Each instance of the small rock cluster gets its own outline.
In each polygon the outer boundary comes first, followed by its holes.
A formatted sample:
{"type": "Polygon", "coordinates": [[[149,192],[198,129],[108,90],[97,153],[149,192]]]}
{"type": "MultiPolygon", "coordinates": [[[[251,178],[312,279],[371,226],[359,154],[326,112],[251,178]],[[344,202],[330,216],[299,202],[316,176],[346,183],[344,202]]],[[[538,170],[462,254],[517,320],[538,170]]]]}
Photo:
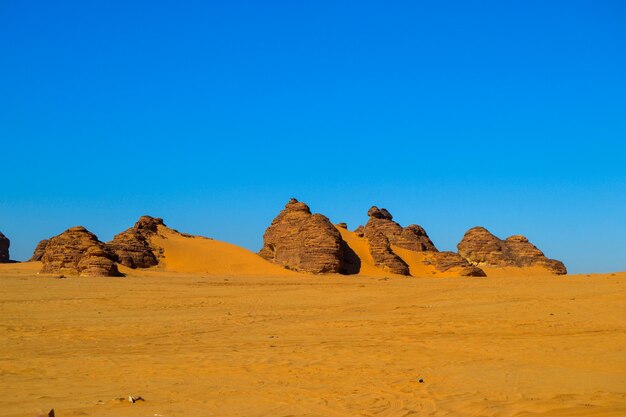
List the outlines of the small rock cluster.
{"type": "MultiPolygon", "coordinates": [[[[557,274],[566,273],[565,267],[561,262],[547,258],[523,236],[513,236],[503,241],[492,235],[483,228],[475,228],[468,231],[458,247],[459,252],[440,252],[435,246],[423,227],[415,224],[404,227],[394,221],[388,210],[374,206],[367,212],[369,219],[365,226],[360,226],[353,232],[359,237],[367,239],[374,265],[385,271],[401,275],[410,275],[410,267],[394,249],[398,248],[421,253],[420,260],[425,265],[432,266],[437,272],[446,272],[461,276],[487,276],[480,266],[518,266],[522,267],[540,265],[557,274]]],[[[341,237],[337,229],[347,229],[346,223],[338,223],[334,228],[328,218],[320,214],[312,214],[307,205],[292,198],[264,233],[264,245],[259,254],[266,259],[294,270],[315,273],[357,273],[360,262],[355,253],[341,237]]]]}
{"type": "Polygon", "coordinates": [[[82,226],[75,226],[49,240],[41,258],[43,265],[40,273],[64,273],[83,276],[120,276],[116,261],[116,257],[97,237],[82,226]]]}
{"type": "Polygon", "coordinates": [[[47,240],[42,240],[37,246],[30,261],[42,261],[43,265],[40,273],[49,274],[62,274],[86,276],[121,276],[118,264],[131,268],[146,268],[158,264],[159,249],[152,246],[150,242],[150,237],[157,233],[160,226],[165,227],[162,219],[143,215],[133,227],[115,236],[113,240],[107,243],[100,242],[96,235],[81,226],[72,227],[59,235],[47,240]]]}
{"type": "Polygon", "coordinates": [[[519,235],[511,236],[504,240],[498,238],[483,227],[474,227],[466,232],[463,238],[457,247],[460,255],[467,259],[472,265],[487,267],[528,267],[537,266],[542,267],[555,274],[567,274],[566,266],[560,261],[547,258],[541,250],[528,241],[526,237],[519,235]]]}

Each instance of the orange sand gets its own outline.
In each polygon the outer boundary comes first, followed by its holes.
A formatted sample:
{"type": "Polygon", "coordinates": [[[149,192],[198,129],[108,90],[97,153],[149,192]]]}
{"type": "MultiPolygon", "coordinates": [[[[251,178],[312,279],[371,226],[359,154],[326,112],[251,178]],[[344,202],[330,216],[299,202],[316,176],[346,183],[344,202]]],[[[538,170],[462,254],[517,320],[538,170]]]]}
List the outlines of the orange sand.
{"type": "Polygon", "coordinates": [[[294,275],[295,273],[275,264],[268,262],[256,254],[244,248],[228,243],[197,236],[192,237],[183,235],[161,226],[158,233],[163,237],[157,236],[152,237],[152,244],[162,248],[164,257],[160,260],[161,264],[159,268],[173,272],[198,273],[224,275],[294,275]]]}
{"type": "Polygon", "coordinates": [[[252,416],[545,416],[626,416],[626,273],[583,276],[494,277],[453,279],[290,274],[234,276],[174,273],[155,269],[145,272],[131,271],[126,278],[56,278],[35,275],[41,264],[0,265],[0,416],[30,417],[54,407],[59,417],[252,416]],[[138,394],[147,400],[133,405],[115,398],[138,394]]]}
{"type": "Polygon", "coordinates": [[[54,407],[58,416],[146,417],[185,416],[480,416],[625,416],[626,408],[626,273],[570,276],[547,275],[543,269],[487,269],[488,278],[447,278],[422,262],[426,255],[393,247],[419,279],[389,274],[374,266],[366,240],[344,229],[338,230],[361,259],[361,276],[297,274],[270,263],[251,252],[231,244],[164,230],[152,241],[163,250],[162,265],[142,271],[120,267],[126,278],[57,278],[37,275],[42,263],[0,264],[0,416],[33,417],[54,407]],[[141,395],[147,401],[133,404],[116,399],[130,395],[141,395]]]}

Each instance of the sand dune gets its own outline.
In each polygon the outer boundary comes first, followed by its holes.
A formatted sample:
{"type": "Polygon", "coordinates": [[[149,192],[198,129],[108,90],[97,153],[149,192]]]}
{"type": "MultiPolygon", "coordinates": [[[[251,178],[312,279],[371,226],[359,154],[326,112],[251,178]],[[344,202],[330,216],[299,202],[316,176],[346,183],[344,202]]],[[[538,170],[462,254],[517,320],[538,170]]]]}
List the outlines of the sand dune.
{"type": "Polygon", "coordinates": [[[202,237],[180,234],[166,227],[159,227],[159,235],[152,236],[151,243],[163,251],[163,256],[160,260],[159,268],[171,272],[198,273],[224,275],[294,275],[295,273],[265,260],[256,254],[244,248],[228,243],[202,237]]]}
{"type": "Polygon", "coordinates": [[[491,277],[455,279],[324,275],[228,276],[177,273],[154,269],[122,278],[55,278],[36,275],[37,263],[0,265],[0,416],[33,417],[39,409],[55,408],[59,417],[74,416],[327,416],[626,416],[626,273],[584,276],[539,276],[529,279],[491,277]],[[147,401],[135,404],[115,400],[126,395],[141,395],[147,401]]]}

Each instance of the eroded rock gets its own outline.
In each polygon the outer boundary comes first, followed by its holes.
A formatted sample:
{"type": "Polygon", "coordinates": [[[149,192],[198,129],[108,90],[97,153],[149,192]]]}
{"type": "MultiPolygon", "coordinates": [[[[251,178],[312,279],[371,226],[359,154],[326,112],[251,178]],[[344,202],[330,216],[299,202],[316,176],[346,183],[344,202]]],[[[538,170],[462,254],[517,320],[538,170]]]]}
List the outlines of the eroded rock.
{"type": "Polygon", "coordinates": [[[386,209],[373,206],[368,212],[369,219],[364,229],[364,233],[366,237],[373,235],[374,231],[382,234],[388,239],[390,244],[414,251],[437,251],[437,249],[428,236],[425,230],[421,226],[413,224],[404,228],[394,221],[392,216],[386,209]]]}
{"type": "Polygon", "coordinates": [[[154,218],[150,216],[142,216],[135,224],[134,226],[114,236],[112,240],[106,244],[109,249],[116,254],[119,263],[130,268],[145,268],[157,265],[159,250],[153,247],[150,243],[150,237],[156,234],[159,226],[165,226],[161,218],[154,218]]]}
{"type": "Polygon", "coordinates": [[[324,273],[341,272],[343,260],[342,239],[340,234],[327,217],[320,214],[312,214],[307,205],[292,198],[285,207],[273,221],[264,234],[264,245],[258,255],[270,261],[284,266],[289,269],[314,273],[324,273]]]}
{"type": "Polygon", "coordinates": [[[30,257],[29,261],[41,261],[43,254],[48,243],[48,239],[44,239],[39,242],[36,247],[31,258],[30,257]]]}
{"type": "Polygon", "coordinates": [[[55,274],[59,273],[86,276],[121,276],[115,263],[116,257],[97,237],[82,226],[71,228],[49,240],[46,246],[41,259],[43,266],[40,273],[55,274]]]}
{"type": "Polygon", "coordinates": [[[528,241],[526,237],[519,235],[512,236],[504,240],[498,238],[483,227],[474,227],[466,232],[462,240],[457,246],[460,255],[467,259],[470,263],[479,267],[525,267],[540,266],[555,274],[566,274],[567,270],[563,263],[557,260],[547,258],[541,250],[528,241]]]}
{"type": "Polygon", "coordinates": [[[368,211],[369,220],[363,229],[363,234],[368,240],[370,244],[370,252],[373,258],[375,265],[383,270],[402,275],[409,275],[409,267],[398,255],[393,252],[391,245],[395,245],[407,249],[415,251],[438,251],[422,227],[415,225],[411,225],[404,228],[394,221],[392,216],[386,209],[373,206],[368,211]]]}

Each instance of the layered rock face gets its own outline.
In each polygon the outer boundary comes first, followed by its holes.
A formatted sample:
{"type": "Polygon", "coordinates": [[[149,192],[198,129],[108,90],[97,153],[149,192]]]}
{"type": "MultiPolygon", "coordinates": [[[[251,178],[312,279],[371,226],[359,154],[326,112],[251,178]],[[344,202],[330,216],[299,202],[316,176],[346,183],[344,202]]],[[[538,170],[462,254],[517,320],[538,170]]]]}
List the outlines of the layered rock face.
{"type": "Polygon", "coordinates": [[[36,247],[32,256],[29,260],[30,261],[41,261],[42,258],[46,247],[48,243],[48,239],[44,239],[39,242],[36,247]]]}
{"type": "Polygon", "coordinates": [[[307,205],[292,198],[285,207],[273,221],[264,234],[264,245],[258,255],[270,261],[284,266],[289,269],[314,273],[324,273],[341,272],[343,265],[343,253],[342,246],[345,245],[338,230],[332,224],[328,218],[320,214],[312,214],[307,205]]]}
{"type": "Polygon", "coordinates": [[[482,227],[474,227],[465,233],[464,237],[457,246],[460,255],[476,266],[495,267],[523,267],[540,266],[555,274],[566,274],[567,270],[562,262],[548,258],[525,237],[520,235],[512,236],[504,240],[498,238],[482,227]]]}
{"type": "Polygon", "coordinates": [[[370,246],[370,252],[376,266],[388,272],[403,275],[410,275],[410,270],[408,264],[392,251],[389,239],[381,232],[371,228],[369,230],[366,226],[364,236],[368,239],[370,246]]]}
{"type": "Polygon", "coordinates": [[[159,226],[165,226],[162,219],[148,216],[142,216],[133,227],[125,231],[114,236],[113,240],[106,244],[109,249],[116,254],[119,263],[130,268],[146,268],[158,264],[158,250],[152,247],[150,243],[150,237],[156,234],[159,226]]]}
{"type": "Polygon", "coordinates": [[[6,263],[10,261],[9,250],[10,245],[10,241],[5,235],[0,232],[0,263],[6,263]]]}
{"type": "Polygon", "coordinates": [[[101,242],[97,239],[96,235],[81,226],[77,226],[69,229],[62,233],[50,239],[47,244],[41,259],[43,266],[40,273],[58,273],[77,274],[83,276],[120,276],[116,262],[116,256],[101,242]]]}
{"type": "Polygon", "coordinates": [[[420,252],[423,251],[437,251],[435,246],[428,236],[426,232],[421,226],[415,225],[410,225],[404,228],[397,223],[393,221],[393,217],[386,209],[373,206],[368,212],[369,219],[364,229],[365,236],[372,235],[376,232],[380,233],[386,237],[391,244],[407,249],[420,252]]]}
{"type": "Polygon", "coordinates": [[[454,271],[461,276],[486,276],[481,269],[471,265],[461,256],[453,252],[439,252],[429,237],[424,228],[414,224],[404,227],[393,221],[393,217],[386,209],[373,206],[368,212],[369,220],[363,229],[363,233],[370,243],[370,252],[376,265],[382,269],[397,274],[406,275],[410,274],[409,268],[402,258],[393,252],[392,245],[413,251],[425,253],[423,264],[433,266],[440,272],[454,271]]]}

